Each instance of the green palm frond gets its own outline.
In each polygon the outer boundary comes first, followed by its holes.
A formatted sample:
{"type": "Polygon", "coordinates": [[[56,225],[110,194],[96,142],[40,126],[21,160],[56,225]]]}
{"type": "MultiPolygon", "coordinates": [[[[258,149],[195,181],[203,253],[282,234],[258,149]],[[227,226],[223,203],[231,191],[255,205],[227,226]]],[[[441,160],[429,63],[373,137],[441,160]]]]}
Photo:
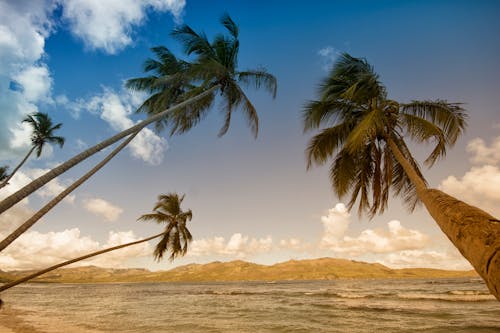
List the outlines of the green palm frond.
{"type": "Polygon", "coordinates": [[[253,85],[255,89],[259,89],[263,87],[271,94],[274,99],[277,93],[277,79],[273,75],[269,73],[264,69],[260,69],[258,70],[252,70],[240,72],[237,73],[238,81],[245,84],[249,86],[253,85]]]}
{"type": "Polygon", "coordinates": [[[306,150],[307,162],[307,168],[309,169],[314,161],[318,165],[324,164],[336,151],[340,149],[349,136],[352,130],[352,125],[347,123],[340,123],[338,125],[324,129],[318,134],[313,137],[309,142],[309,144],[306,150]]]}
{"type": "Polygon", "coordinates": [[[192,28],[187,25],[183,25],[177,28],[170,34],[181,43],[184,48],[184,52],[188,55],[195,54],[203,58],[214,58],[215,54],[213,49],[204,33],[199,34],[195,32],[192,28]]]}
{"type": "Polygon", "coordinates": [[[62,124],[60,123],[54,125],[50,117],[45,113],[38,112],[27,116],[22,122],[28,123],[32,127],[32,131],[31,138],[32,144],[35,148],[35,152],[37,157],[41,156],[43,149],[46,143],[54,143],[58,145],[62,148],[64,144],[65,140],[63,137],[54,135],[54,132],[58,130],[62,127],[62,124]]]}

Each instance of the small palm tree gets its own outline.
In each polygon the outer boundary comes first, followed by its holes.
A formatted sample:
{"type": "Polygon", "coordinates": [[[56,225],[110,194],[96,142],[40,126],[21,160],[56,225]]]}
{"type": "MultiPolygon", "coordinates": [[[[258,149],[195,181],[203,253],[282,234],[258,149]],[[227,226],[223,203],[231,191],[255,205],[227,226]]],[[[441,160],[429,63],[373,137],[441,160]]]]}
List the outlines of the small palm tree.
{"type": "Polygon", "coordinates": [[[170,193],[165,195],[159,195],[157,203],[153,209],[154,213],[142,215],[139,219],[141,221],[153,221],[159,224],[166,224],[164,235],[155,248],[154,255],[158,261],[162,259],[166,251],[170,251],[170,260],[174,260],[179,255],[183,256],[187,253],[188,245],[192,239],[192,236],[185,224],[192,219],[192,210],[182,211],[181,204],[185,195],[180,196],[175,193],[170,193]]]}
{"type": "Polygon", "coordinates": [[[31,138],[32,146],[24,158],[16,167],[10,175],[0,184],[0,188],[6,186],[8,182],[27,160],[34,150],[37,158],[41,156],[44,146],[48,143],[58,144],[62,148],[66,139],[62,137],[54,135],[55,131],[61,128],[62,124],[60,123],[54,125],[48,114],[39,112],[26,116],[23,122],[28,123],[32,128],[32,133],[31,138]]]}
{"type": "Polygon", "coordinates": [[[446,155],[447,149],[453,146],[466,127],[466,114],[460,104],[443,101],[413,101],[409,103],[401,103],[387,98],[386,88],[381,84],[371,65],[364,59],[355,58],[344,53],[320,87],[318,100],[307,103],[303,114],[305,131],[321,129],[311,140],[307,148],[308,168],[314,163],[323,164],[331,159],[330,178],[333,188],[339,198],[350,195],[349,210],[358,202],[358,214],[366,213],[372,217],[386,208],[390,192],[401,197],[411,211],[421,201],[442,230],[484,279],[492,293],[500,300],[500,224],[497,219],[477,208],[468,205],[438,190],[428,188],[424,178],[406,143],[405,137],[420,143],[433,143],[434,147],[425,162],[429,167],[446,155]]]}
{"type": "Polygon", "coordinates": [[[6,165],[5,165],[1,167],[0,168],[0,182],[3,182],[6,178],[7,180],[8,174],[8,168],[10,168],[6,165]]]}
{"type": "MultiPolygon", "coordinates": [[[[160,224],[167,223],[165,230],[163,232],[147,238],[98,251],[73,259],[52,266],[11,282],[6,283],[0,286],[0,292],[11,288],[22,283],[26,282],[46,273],[73,263],[93,257],[102,254],[123,248],[142,243],[161,237],[162,238],[154,250],[154,256],[159,262],[166,251],[170,251],[170,260],[174,260],[176,257],[183,256],[187,253],[189,243],[193,238],[186,226],[186,222],[192,220],[192,214],[191,209],[185,212],[181,210],[181,203],[185,195],[180,196],[174,193],[164,195],[160,195],[154,209],[155,213],[142,215],[138,220],[152,220],[160,224]]],[[[0,298],[0,305],[2,304],[0,298]]]]}

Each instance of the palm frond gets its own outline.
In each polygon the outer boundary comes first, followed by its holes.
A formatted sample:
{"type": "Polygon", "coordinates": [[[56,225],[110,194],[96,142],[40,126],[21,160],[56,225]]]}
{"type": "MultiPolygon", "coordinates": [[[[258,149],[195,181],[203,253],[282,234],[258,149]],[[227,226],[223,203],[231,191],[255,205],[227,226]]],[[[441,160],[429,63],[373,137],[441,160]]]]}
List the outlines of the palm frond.
{"type": "Polygon", "coordinates": [[[238,81],[248,86],[253,85],[255,89],[259,89],[263,87],[271,94],[274,99],[277,93],[277,79],[273,75],[268,73],[264,68],[259,70],[251,70],[240,72],[238,72],[237,77],[238,81]]]}
{"type": "Polygon", "coordinates": [[[306,147],[307,164],[307,168],[310,168],[313,162],[319,165],[324,164],[344,143],[350,135],[352,128],[351,124],[345,123],[341,123],[336,126],[324,129],[310,140],[307,149],[306,147]]]}

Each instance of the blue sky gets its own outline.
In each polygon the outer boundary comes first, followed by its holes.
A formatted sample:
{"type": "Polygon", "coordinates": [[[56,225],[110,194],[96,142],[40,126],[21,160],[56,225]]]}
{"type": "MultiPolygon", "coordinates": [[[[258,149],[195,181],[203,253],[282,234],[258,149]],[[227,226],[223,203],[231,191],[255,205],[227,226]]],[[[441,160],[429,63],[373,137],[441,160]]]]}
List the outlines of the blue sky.
{"type": "MultiPolygon", "coordinates": [[[[186,23],[210,37],[222,30],[218,18],[227,11],[240,26],[240,69],[264,67],[278,78],[278,97],[274,100],[264,92],[247,90],[261,117],[259,138],[254,140],[242,117],[235,116],[227,136],[216,138],[222,121],[216,106],[202,123],[186,135],[173,137],[147,130],[133,146],[122,153],[0,256],[0,269],[29,268],[54,263],[101,247],[147,236],[157,232],[159,227],[134,221],[152,208],[157,194],[174,191],[186,194],[185,207],[194,211],[191,229],[195,239],[189,256],[173,263],[154,263],[150,255],[153,243],[105,256],[90,263],[108,266],[137,266],[163,270],[183,263],[243,259],[267,264],[290,259],[330,256],[380,262],[395,267],[416,266],[465,268],[469,266],[450,245],[423,208],[410,215],[401,206],[398,199],[391,200],[389,212],[370,221],[347,213],[331,190],[326,167],[306,171],[304,152],[310,134],[303,134],[300,116],[304,102],[315,97],[315,89],[340,51],[367,58],[388,88],[390,98],[408,102],[413,99],[442,99],[464,103],[470,115],[469,130],[443,161],[424,173],[433,185],[499,216],[500,186],[500,98],[498,91],[500,44],[498,40],[500,5],[494,1],[316,1],[306,5],[302,2],[210,1],[146,1],[94,2],[84,0],[36,1],[0,1],[0,158],[12,168],[29,148],[29,129],[20,126],[24,115],[36,111],[48,112],[54,121],[64,123],[60,133],[68,139],[63,149],[49,148],[40,160],[32,159],[0,194],[1,198],[56,164],[143,118],[132,113],[144,96],[132,94],[123,88],[124,80],[142,75],[142,61],[151,56],[150,47],[163,44],[180,54],[179,46],[168,34],[177,24],[186,23]],[[33,252],[44,254],[33,260],[33,252]]],[[[105,155],[101,155],[84,163],[0,217],[1,236],[78,177],[105,155]]],[[[416,157],[424,157],[425,147],[414,147],[416,157]]]]}

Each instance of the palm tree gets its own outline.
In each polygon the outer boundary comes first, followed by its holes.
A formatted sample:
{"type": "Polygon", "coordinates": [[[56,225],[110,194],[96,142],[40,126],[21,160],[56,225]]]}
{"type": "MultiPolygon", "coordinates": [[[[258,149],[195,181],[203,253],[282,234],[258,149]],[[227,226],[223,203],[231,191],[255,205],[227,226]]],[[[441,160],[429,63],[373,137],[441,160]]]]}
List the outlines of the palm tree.
{"type": "Polygon", "coordinates": [[[0,182],[3,182],[3,180],[7,179],[8,175],[8,171],[7,173],[9,167],[7,165],[3,165],[5,166],[0,167],[0,182]]]}
{"type": "Polygon", "coordinates": [[[192,214],[191,210],[184,212],[180,207],[182,201],[184,197],[174,193],[164,195],[160,195],[154,209],[155,213],[142,215],[138,220],[152,220],[160,224],[168,223],[163,232],[147,238],[97,251],[86,255],[57,264],[24,277],[0,286],[0,292],[35,278],[46,273],[70,264],[102,254],[130,246],[146,242],[153,239],[163,237],[155,248],[154,253],[155,258],[160,261],[166,251],[170,251],[170,260],[174,260],[176,257],[183,256],[187,253],[188,245],[192,238],[190,233],[186,226],[186,222],[192,220],[192,214]]]}
{"type": "Polygon", "coordinates": [[[441,229],[486,282],[492,294],[500,300],[500,221],[489,214],[454,198],[438,190],[429,188],[406,143],[405,137],[418,142],[434,143],[434,148],[424,163],[430,167],[440,158],[444,157],[448,148],[453,146],[466,127],[466,115],[462,105],[441,100],[433,101],[415,101],[403,103],[388,99],[386,89],[381,83],[372,66],[364,59],[355,58],[344,53],[335,64],[330,74],[320,85],[318,100],[310,101],[305,107],[303,115],[305,131],[320,130],[310,141],[307,150],[308,168],[314,163],[320,165],[331,159],[330,180],[335,193],[341,198],[350,195],[349,210],[358,202],[358,214],[366,213],[372,217],[386,208],[390,192],[402,198],[411,212],[419,202],[423,204],[441,229]]]}
{"type": "MultiPolygon", "coordinates": [[[[186,86],[188,82],[200,83],[186,93],[182,102],[165,110],[161,111],[162,103],[145,102],[140,110],[146,111],[151,116],[145,120],[109,138],[79,154],[48,172],[0,202],[0,214],[48,182],[99,151],[129,135],[141,130],[151,123],[160,121],[171,114],[171,133],[183,133],[199,122],[206,113],[207,108],[189,107],[198,103],[202,105],[210,105],[213,97],[218,90],[221,94],[224,102],[223,106],[225,110],[225,121],[219,135],[226,133],[230,123],[231,114],[236,108],[241,107],[255,136],[258,131],[258,117],[255,109],[244,93],[239,84],[251,85],[257,88],[264,87],[275,97],[277,86],[275,77],[268,73],[264,69],[243,71],[237,71],[237,58],[239,47],[238,28],[228,15],[224,15],[220,21],[228,31],[230,36],[221,34],[217,35],[212,43],[209,43],[205,35],[195,33],[189,26],[185,25],[175,30],[173,34],[184,46],[187,54],[196,56],[194,62],[184,68],[185,72],[175,76],[165,78],[165,82],[172,82],[181,86],[186,86]]],[[[132,80],[129,86],[138,90],[144,90],[150,92],[156,91],[156,84],[151,83],[150,87],[142,86],[132,80]]],[[[154,70],[154,67],[145,66],[145,70],[154,70]]]]}
{"type": "Polygon", "coordinates": [[[8,182],[27,160],[34,150],[38,159],[40,157],[44,146],[48,143],[53,143],[57,144],[62,148],[64,144],[65,140],[63,137],[53,135],[55,131],[61,128],[62,124],[60,123],[53,125],[52,121],[46,113],[37,112],[27,116],[23,121],[29,124],[32,128],[32,133],[31,138],[32,146],[21,162],[17,165],[11,174],[0,184],[0,188],[6,186],[8,182]]]}
{"type": "Polygon", "coordinates": [[[158,261],[162,259],[165,252],[170,250],[170,261],[174,260],[178,256],[182,256],[187,253],[188,245],[192,241],[192,236],[185,224],[192,219],[192,210],[182,211],[181,204],[185,195],[180,196],[175,193],[171,193],[158,196],[158,201],[153,209],[154,213],[142,215],[139,219],[141,221],[153,221],[159,224],[167,224],[163,237],[157,245],[154,252],[154,256],[158,261]]]}

